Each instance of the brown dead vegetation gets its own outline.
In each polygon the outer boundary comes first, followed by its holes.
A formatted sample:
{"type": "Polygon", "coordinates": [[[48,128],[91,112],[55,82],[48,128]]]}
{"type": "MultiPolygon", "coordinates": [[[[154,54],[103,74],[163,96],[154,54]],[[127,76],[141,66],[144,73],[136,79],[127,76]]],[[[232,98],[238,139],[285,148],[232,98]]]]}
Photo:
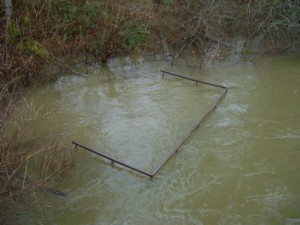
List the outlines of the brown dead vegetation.
{"type": "Polygon", "coordinates": [[[30,84],[52,79],[56,75],[41,73],[44,66],[54,65],[62,69],[68,69],[76,73],[69,65],[79,56],[85,55],[85,60],[105,62],[111,57],[122,54],[139,53],[145,51],[159,52],[174,64],[184,50],[188,49],[203,57],[211,45],[234,47],[236,37],[243,40],[243,44],[246,50],[250,48],[252,40],[260,36],[259,48],[255,51],[264,52],[281,53],[289,49],[299,47],[300,23],[300,0],[266,0],[262,1],[244,0],[223,1],[219,0],[148,0],[144,1],[112,0],[20,0],[13,2],[13,12],[10,22],[6,22],[3,1],[0,2],[0,123],[0,211],[4,210],[7,201],[14,200],[25,193],[41,190],[52,191],[51,186],[56,179],[69,168],[72,162],[67,160],[64,144],[61,140],[53,140],[43,145],[33,144],[32,137],[28,137],[24,131],[36,113],[29,103],[24,102],[27,107],[21,108],[16,106],[16,101],[22,99],[21,88],[30,84]],[[39,168],[37,174],[34,168],[39,168]]]}

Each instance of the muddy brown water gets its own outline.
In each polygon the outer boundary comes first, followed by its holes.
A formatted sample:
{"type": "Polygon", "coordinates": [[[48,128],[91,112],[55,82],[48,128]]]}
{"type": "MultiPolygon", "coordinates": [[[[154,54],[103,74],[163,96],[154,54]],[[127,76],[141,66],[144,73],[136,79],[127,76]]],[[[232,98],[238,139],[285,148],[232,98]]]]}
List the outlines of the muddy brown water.
{"type": "MultiPolygon", "coordinates": [[[[134,65],[131,58],[117,58],[110,61],[107,65],[79,66],[76,69],[89,74],[89,78],[69,75],[63,76],[53,83],[36,89],[30,93],[36,107],[43,106],[41,112],[48,112],[34,121],[32,134],[42,141],[47,137],[64,136],[69,143],[73,140],[91,147],[144,170],[152,171],[205,112],[221,93],[218,89],[171,77],[161,78],[160,68],[198,79],[220,84],[230,87],[227,96],[216,110],[180,149],[180,150],[152,180],[144,176],[118,166],[112,166],[109,162],[82,150],[76,166],[71,170],[71,174],[56,187],[69,193],[63,200],[49,197],[49,201],[59,205],[44,216],[39,216],[43,224],[79,225],[88,224],[226,224],[300,224],[300,58],[293,56],[263,56],[244,60],[228,60],[216,63],[200,70],[184,62],[172,67],[158,60],[144,58],[134,65]]],[[[22,212],[20,217],[25,224],[32,224],[35,213],[22,212]]]]}

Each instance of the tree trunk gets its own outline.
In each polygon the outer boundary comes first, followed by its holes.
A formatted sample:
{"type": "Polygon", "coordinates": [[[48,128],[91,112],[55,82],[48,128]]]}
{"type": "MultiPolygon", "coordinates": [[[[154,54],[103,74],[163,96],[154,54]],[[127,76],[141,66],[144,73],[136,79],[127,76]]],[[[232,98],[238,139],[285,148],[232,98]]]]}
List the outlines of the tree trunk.
{"type": "Polygon", "coordinates": [[[6,24],[8,24],[11,17],[13,11],[12,8],[12,0],[3,0],[4,2],[5,10],[6,20],[6,24]]]}
{"type": "MultiPolygon", "coordinates": [[[[13,11],[12,6],[12,0],[3,0],[4,4],[6,20],[5,31],[5,51],[4,55],[5,61],[7,64],[9,59],[8,54],[8,28],[13,11]]],[[[0,46],[1,48],[2,50],[2,46],[0,46]]]]}

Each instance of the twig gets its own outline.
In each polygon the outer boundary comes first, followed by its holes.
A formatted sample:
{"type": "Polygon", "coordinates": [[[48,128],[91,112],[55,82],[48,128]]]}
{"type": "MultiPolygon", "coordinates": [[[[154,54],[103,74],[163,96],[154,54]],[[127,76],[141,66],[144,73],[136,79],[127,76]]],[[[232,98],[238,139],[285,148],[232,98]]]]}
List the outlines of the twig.
{"type": "Polygon", "coordinates": [[[87,77],[85,78],[89,77],[87,74],[81,73],[74,70],[69,66],[67,65],[68,64],[60,63],[72,72],[77,75],[84,77],[87,77]]]}
{"type": "Polygon", "coordinates": [[[190,38],[188,37],[186,38],[185,39],[182,45],[178,51],[175,56],[172,60],[171,62],[171,66],[173,66],[175,62],[179,57],[183,50],[185,49],[189,42],[190,38]]]}
{"type": "Polygon", "coordinates": [[[73,73],[80,76],[88,78],[86,77],[89,77],[87,74],[81,73],[77,71],[76,71],[66,64],[62,62],[61,62],[55,57],[51,54],[52,58],[54,59],[60,64],[69,70],[73,73]]]}
{"type": "Polygon", "coordinates": [[[169,50],[168,45],[166,41],[166,39],[163,33],[161,28],[159,28],[159,33],[161,40],[162,45],[164,49],[165,54],[164,55],[165,58],[169,60],[171,60],[171,58],[172,58],[169,50]]]}
{"type": "Polygon", "coordinates": [[[31,178],[28,176],[25,177],[19,174],[20,173],[15,173],[15,177],[17,177],[23,180],[24,183],[24,181],[28,182],[37,187],[41,190],[45,191],[58,195],[63,196],[67,196],[67,193],[61,191],[53,188],[43,186],[37,183],[31,178]]]}

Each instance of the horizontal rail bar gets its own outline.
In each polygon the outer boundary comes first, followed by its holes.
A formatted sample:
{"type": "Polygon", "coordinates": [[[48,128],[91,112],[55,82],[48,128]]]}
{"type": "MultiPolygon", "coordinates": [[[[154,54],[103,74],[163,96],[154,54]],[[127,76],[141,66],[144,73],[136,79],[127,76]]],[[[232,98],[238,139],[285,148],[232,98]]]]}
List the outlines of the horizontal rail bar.
{"type": "Polygon", "coordinates": [[[196,82],[196,83],[200,83],[212,86],[221,88],[223,89],[227,89],[227,87],[220,85],[207,82],[199,80],[184,76],[174,73],[162,70],[161,71],[164,75],[164,73],[174,76],[182,78],[188,80],[196,82]]]}
{"type": "Polygon", "coordinates": [[[209,109],[201,119],[197,122],[195,126],[190,129],[181,140],[173,149],[173,150],[159,165],[152,174],[136,168],[125,163],[119,160],[117,160],[111,157],[104,154],[98,152],[90,148],[78,143],[74,141],[71,142],[75,145],[76,148],[78,146],[88,151],[100,156],[109,160],[111,160],[112,163],[116,163],[142,174],[143,174],[152,178],[157,174],[160,170],[170,159],[188,139],[192,134],[203,122],[217,107],[225,96],[226,96],[228,89],[228,87],[207,82],[202,81],[177,74],[162,70],[161,71],[163,74],[166,73],[170,75],[185,79],[196,82],[197,83],[201,83],[212,86],[220,88],[225,89],[224,91],[219,97],[216,102],[213,103],[209,109]]]}
{"type": "Polygon", "coordinates": [[[78,143],[74,141],[72,141],[72,144],[74,144],[76,148],[78,146],[82,148],[83,148],[83,149],[93,153],[107,159],[113,161],[111,162],[116,163],[128,168],[137,172],[143,174],[152,178],[153,176],[153,174],[151,174],[136,168],[125,163],[120,161],[121,160],[117,160],[111,157],[104,154],[98,152],[90,148],[78,143]]]}
{"type": "Polygon", "coordinates": [[[224,97],[226,96],[228,89],[229,88],[225,88],[225,90],[215,103],[213,103],[209,110],[206,113],[197,123],[193,128],[188,131],[179,143],[179,144],[176,145],[173,150],[164,160],[157,168],[153,173],[153,177],[158,173],[161,168],[165,165],[176,152],[178,152],[179,148],[183,145],[192,134],[202,123],[216,108],[224,97]]]}

